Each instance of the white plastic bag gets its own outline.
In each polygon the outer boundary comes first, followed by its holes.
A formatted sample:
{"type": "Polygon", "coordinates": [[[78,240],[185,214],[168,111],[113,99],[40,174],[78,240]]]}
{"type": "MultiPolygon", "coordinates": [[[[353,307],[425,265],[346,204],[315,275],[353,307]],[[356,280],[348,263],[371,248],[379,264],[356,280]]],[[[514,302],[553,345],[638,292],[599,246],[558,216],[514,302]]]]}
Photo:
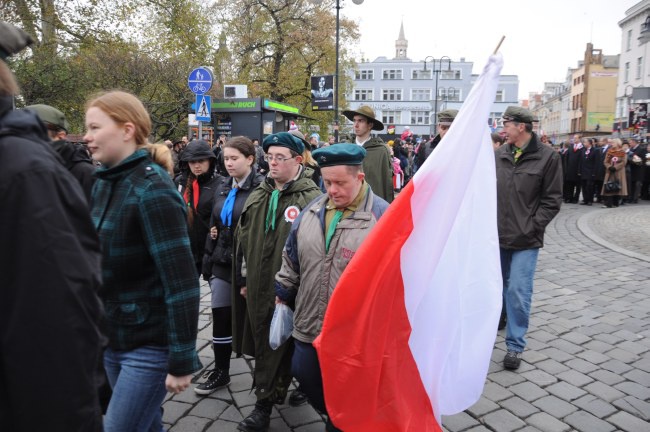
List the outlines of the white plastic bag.
{"type": "Polygon", "coordinates": [[[286,304],[278,303],[275,308],[270,328],[269,341],[270,346],[274,351],[285,342],[290,337],[293,330],[293,312],[286,304]]]}

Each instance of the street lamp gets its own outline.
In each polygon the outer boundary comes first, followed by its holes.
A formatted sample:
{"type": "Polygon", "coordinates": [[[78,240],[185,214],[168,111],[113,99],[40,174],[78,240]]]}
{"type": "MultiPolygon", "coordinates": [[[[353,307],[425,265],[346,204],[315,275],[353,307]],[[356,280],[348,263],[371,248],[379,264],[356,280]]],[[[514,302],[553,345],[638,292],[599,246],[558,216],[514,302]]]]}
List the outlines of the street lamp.
{"type": "Polygon", "coordinates": [[[425,73],[427,70],[427,61],[431,60],[432,66],[432,72],[435,73],[435,91],[434,114],[434,134],[437,129],[437,122],[438,100],[438,87],[439,73],[443,71],[442,67],[443,67],[445,59],[447,62],[447,71],[451,71],[451,60],[448,56],[444,56],[439,59],[436,59],[432,56],[428,56],[424,59],[423,70],[425,73]]]}
{"type": "MultiPolygon", "coordinates": [[[[339,50],[340,28],[340,9],[342,8],[341,4],[343,0],[336,0],[336,48],[335,85],[334,116],[335,126],[334,134],[335,138],[335,142],[339,142],[339,50]]],[[[315,5],[321,4],[324,0],[310,0],[311,3],[315,5]]],[[[365,0],[352,0],[353,3],[360,6],[365,0]]]]}

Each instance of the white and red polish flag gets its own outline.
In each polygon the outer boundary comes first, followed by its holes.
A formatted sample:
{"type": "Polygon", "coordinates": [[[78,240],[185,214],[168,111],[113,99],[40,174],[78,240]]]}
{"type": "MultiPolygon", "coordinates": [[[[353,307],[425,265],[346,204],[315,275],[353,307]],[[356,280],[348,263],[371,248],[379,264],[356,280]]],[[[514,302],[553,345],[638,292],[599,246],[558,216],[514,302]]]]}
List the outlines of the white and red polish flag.
{"type": "Polygon", "coordinates": [[[333,423],[345,432],[386,431],[441,431],[441,416],[461,412],[476,402],[481,396],[496,335],[502,296],[496,202],[496,180],[494,155],[487,122],[495,96],[503,61],[500,53],[491,57],[445,137],[375,226],[342,275],[329,303],[321,335],[315,342],[321,366],[326,404],[333,423]]]}

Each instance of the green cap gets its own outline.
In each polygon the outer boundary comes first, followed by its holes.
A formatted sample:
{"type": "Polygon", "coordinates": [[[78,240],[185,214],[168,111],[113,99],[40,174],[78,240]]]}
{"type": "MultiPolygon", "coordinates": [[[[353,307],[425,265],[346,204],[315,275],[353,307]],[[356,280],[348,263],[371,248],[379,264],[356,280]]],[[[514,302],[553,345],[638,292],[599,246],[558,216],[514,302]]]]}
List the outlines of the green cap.
{"type": "Polygon", "coordinates": [[[509,106],[506,110],[502,117],[502,121],[511,121],[521,123],[527,123],[531,124],[536,121],[531,111],[522,107],[516,106],[509,106]]]}
{"type": "Polygon", "coordinates": [[[263,151],[268,152],[269,147],[276,146],[285,147],[290,149],[299,154],[303,153],[305,147],[302,141],[298,138],[287,132],[282,132],[274,134],[268,135],[263,141],[263,151]]]}
{"type": "Polygon", "coordinates": [[[438,124],[441,125],[451,125],[455,118],[458,113],[458,110],[454,109],[448,109],[443,111],[442,111],[437,114],[438,120],[438,124]]]}
{"type": "Polygon", "coordinates": [[[340,165],[361,165],[366,154],[366,151],[363,147],[356,144],[341,143],[317,149],[311,154],[320,167],[326,167],[340,165]]]}
{"type": "Polygon", "coordinates": [[[42,122],[48,124],[52,125],[60,129],[62,129],[68,132],[69,126],[64,114],[60,111],[52,106],[41,104],[26,106],[25,109],[35,112],[42,122]]]}

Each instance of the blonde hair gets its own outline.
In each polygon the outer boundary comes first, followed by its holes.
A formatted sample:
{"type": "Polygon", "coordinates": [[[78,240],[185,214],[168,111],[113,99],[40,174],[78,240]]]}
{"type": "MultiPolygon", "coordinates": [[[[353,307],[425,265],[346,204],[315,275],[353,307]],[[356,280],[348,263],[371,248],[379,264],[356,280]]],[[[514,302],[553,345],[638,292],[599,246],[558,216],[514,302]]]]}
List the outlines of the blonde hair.
{"type": "Polygon", "coordinates": [[[112,120],[121,125],[127,123],[131,123],[135,126],[134,138],[136,145],[140,147],[144,146],[148,144],[148,138],[152,129],[152,123],[148,112],[140,100],[133,94],[122,91],[114,90],[94,96],[86,105],[86,110],[93,107],[98,108],[108,115],[112,120]]]}
{"type": "Polygon", "coordinates": [[[147,143],[144,147],[151,155],[153,161],[157,164],[164,168],[169,174],[173,179],[174,173],[173,169],[174,167],[173,160],[171,152],[167,146],[167,145],[158,143],[154,144],[147,143]]]}
{"type": "Polygon", "coordinates": [[[303,165],[306,166],[317,166],[316,162],[312,156],[311,152],[305,145],[305,148],[301,156],[303,157],[303,165]]]}
{"type": "Polygon", "coordinates": [[[614,138],[613,140],[612,138],[612,145],[617,147],[618,148],[622,147],[622,140],[618,138],[614,138]]]}

